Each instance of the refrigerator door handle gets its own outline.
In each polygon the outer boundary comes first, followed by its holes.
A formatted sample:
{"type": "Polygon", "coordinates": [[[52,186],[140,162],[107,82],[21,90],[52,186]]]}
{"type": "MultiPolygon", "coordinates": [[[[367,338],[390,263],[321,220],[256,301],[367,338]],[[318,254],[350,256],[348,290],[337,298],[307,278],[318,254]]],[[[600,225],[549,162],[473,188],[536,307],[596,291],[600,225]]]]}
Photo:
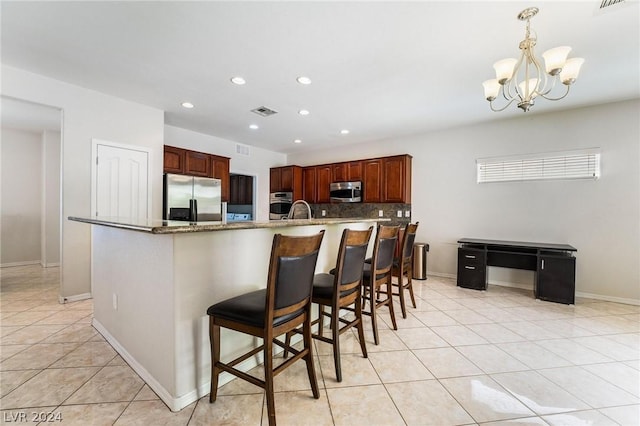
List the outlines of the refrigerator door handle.
{"type": "Polygon", "coordinates": [[[189,220],[192,222],[197,222],[198,217],[197,208],[197,199],[190,199],[189,203],[190,205],[190,216],[189,220]]]}

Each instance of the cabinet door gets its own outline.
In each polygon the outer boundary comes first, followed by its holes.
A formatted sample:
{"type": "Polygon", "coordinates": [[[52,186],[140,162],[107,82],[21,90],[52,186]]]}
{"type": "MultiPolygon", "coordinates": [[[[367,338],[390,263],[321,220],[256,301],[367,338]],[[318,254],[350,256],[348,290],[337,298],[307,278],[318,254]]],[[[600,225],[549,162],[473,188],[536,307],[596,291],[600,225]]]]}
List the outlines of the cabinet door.
{"type": "Polygon", "coordinates": [[[210,157],[213,165],[212,170],[211,176],[221,180],[221,195],[222,201],[228,202],[230,197],[230,186],[229,163],[229,158],[211,155],[210,157]]]}
{"type": "Polygon", "coordinates": [[[164,173],[170,173],[185,174],[185,156],[186,150],[183,149],[164,145],[164,173]]]}
{"type": "Polygon", "coordinates": [[[570,256],[552,255],[539,255],[538,267],[535,290],[535,297],[539,299],[567,304],[574,304],[575,300],[575,257],[570,256]]]}
{"type": "Polygon", "coordinates": [[[309,203],[316,203],[317,197],[316,188],[317,190],[316,177],[316,167],[306,167],[302,169],[303,179],[303,199],[309,203]]]}
{"type": "Polygon", "coordinates": [[[253,176],[241,176],[244,181],[240,187],[244,196],[244,202],[241,204],[253,204],[253,176]]]}
{"type": "Polygon", "coordinates": [[[348,181],[362,181],[363,177],[362,168],[362,162],[360,161],[355,161],[353,162],[349,162],[347,165],[348,172],[347,173],[348,177],[347,178],[348,181]]]}
{"type": "Polygon", "coordinates": [[[275,192],[279,192],[282,191],[281,176],[281,169],[279,168],[271,168],[270,171],[270,191],[271,193],[275,192]]]}
{"type": "Polygon", "coordinates": [[[293,192],[294,186],[294,178],[293,167],[281,167],[281,191],[289,192],[293,192]]]}
{"type": "Polygon", "coordinates": [[[230,175],[230,191],[229,204],[232,205],[241,204],[240,199],[239,179],[241,177],[237,175],[230,175]]]}
{"type": "Polygon", "coordinates": [[[347,163],[338,163],[332,165],[332,182],[345,182],[349,180],[348,176],[348,172],[347,163]]]}
{"type": "Polygon", "coordinates": [[[486,290],[487,286],[486,279],[486,252],[480,249],[458,248],[457,285],[461,287],[480,290],[486,290]]]}
{"type": "Polygon", "coordinates": [[[209,154],[202,153],[194,151],[186,151],[185,173],[189,175],[204,177],[210,177],[211,173],[211,159],[209,154]]]}
{"type": "Polygon", "coordinates": [[[374,159],[372,160],[367,160],[363,161],[363,177],[364,175],[363,184],[364,186],[363,191],[364,193],[363,202],[367,203],[377,203],[381,202],[382,174],[382,159],[374,159]]]}
{"type": "Polygon", "coordinates": [[[405,177],[404,168],[404,157],[390,157],[384,159],[384,179],[383,202],[394,203],[401,203],[405,202],[404,195],[405,182],[404,175],[405,177]]]}
{"type": "Polygon", "coordinates": [[[332,169],[330,165],[326,165],[324,166],[317,166],[316,170],[317,176],[317,203],[330,203],[330,186],[332,175],[332,169]]]}

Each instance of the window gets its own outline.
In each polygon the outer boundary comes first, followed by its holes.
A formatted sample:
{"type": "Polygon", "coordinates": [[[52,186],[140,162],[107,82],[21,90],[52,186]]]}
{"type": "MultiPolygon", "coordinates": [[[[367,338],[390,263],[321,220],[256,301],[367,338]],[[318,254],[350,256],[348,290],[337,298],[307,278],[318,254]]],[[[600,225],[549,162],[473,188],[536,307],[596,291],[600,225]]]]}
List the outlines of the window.
{"type": "Polygon", "coordinates": [[[477,183],[536,180],[579,179],[596,179],[600,177],[600,152],[599,148],[584,150],[547,153],[478,159],[476,160],[477,168],[477,183]]]}

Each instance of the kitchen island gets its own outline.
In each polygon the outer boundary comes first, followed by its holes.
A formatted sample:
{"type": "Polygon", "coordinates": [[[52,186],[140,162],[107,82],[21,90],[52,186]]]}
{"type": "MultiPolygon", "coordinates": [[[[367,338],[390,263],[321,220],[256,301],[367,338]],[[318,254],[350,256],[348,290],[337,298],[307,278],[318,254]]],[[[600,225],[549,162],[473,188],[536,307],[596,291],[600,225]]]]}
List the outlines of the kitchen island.
{"type": "MultiPolygon", "coordinates": [[[[74,221],[92,224],[92,245],[91,290],[94,303],[93,325],[174,412],[209,394],[210,378],[210,348],[206,310],[210,305],[234,296],[266,287],[268,267],[273,236],[278,233],[289,235],[311,235],[324,229],[325,233],[318,259],[316,271],[322,272],[334,267],[342,231],[346,228],[363,230],[376,225],[377,219],[310,219],[258,222],[194,222],[132,220],[119,218],[94,218],[68,217],[74,221]]],[[[223,329],[221,353],[222,359],[230,359],[260,344],[255,338],[223,329]]],[[[252,357],[237,367],[246,371],[261,363],[260,357],[252,357]]],[[[224,373],[220,378],[220,386],[234,377],[224,373]]]]}

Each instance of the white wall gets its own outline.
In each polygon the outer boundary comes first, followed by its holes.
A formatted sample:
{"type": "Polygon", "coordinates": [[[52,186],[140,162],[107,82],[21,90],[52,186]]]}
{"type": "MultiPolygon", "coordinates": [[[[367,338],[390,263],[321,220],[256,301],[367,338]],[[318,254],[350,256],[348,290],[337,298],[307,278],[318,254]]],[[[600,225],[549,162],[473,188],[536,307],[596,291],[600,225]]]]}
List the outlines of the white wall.
{"type": "Polygon", "coordinates": [[[42,203],[41,226],[42,230],[41,253],[41,264],[45,267],[59,265],[60,261],[60,166],[61,136],[60,132],[54,131],[44,131],[42,135],[42,203]]]}
{"type": "Polygon", "coordinates": [[[269,220],[269,208],[268,204],[270,168],[286,165],[287,155],[249,146],[250,155],[243,155],[236,153],[236,143],[231,141],[193,131],[166,125],[165,130],[165,144],[182,148],[214,154],[230,158],[230,173],[249,175],[257,177],[254,183],[256,189],[255,193],[256,201],[256,221],[269,220]]]}
{"type": "Polygon", "coordinates": [[[5,266],[39,263],[41,258],[41,211],[42,183],[41,172],[42,154],[41,149],[42,143],[40,134],[21,130],[2,128],[1,137],[2,142],[1,149],[1,207],[0,238],[1,242],[0,253],[0,265],[5,266]]]}
{"type": "Polygon", "coordinates": [[[95,138],[151,148],[151,190],[153,206],[152,217],[161,218],[164,114],[161,110],[142,105],[11,67],[2,66],[2,94],[13,97],[63,109],[62,148],[62,266],[61,296],[65,298],[84,297],[90,293],[90,226],[83,223],[67,221],[67,216],[89,216],[91,203],[91,139],[95,138]]]}
{"type": "MultiPolygon", "coordinates": [[[[549,114],[526,115],[516,118],[398,139],[379,141],[330,150],[288,156],[288,164],[308,165],[311,157],[315,163],[329,162],[405,153],[413,155],[413,220],[421,221],[416,241],[429,242],[428,269],[435,273],[456,275],[456,240],[463,237],[567,243],[578,248],[576,290],[578,294],[603,296],[609,299],[640,303],[640,127],[638,116],[640,100],[627,101],[549,114]],[[602,154],[602,177],[598,180],[586,180],[484,184],[475,184],[475,159],[485,157],[577,149],[600,147],[602,154]]],[[[515,282],[532,280],[532,275],[525,272],[491,268],[489,279],[515,282]]]]}

